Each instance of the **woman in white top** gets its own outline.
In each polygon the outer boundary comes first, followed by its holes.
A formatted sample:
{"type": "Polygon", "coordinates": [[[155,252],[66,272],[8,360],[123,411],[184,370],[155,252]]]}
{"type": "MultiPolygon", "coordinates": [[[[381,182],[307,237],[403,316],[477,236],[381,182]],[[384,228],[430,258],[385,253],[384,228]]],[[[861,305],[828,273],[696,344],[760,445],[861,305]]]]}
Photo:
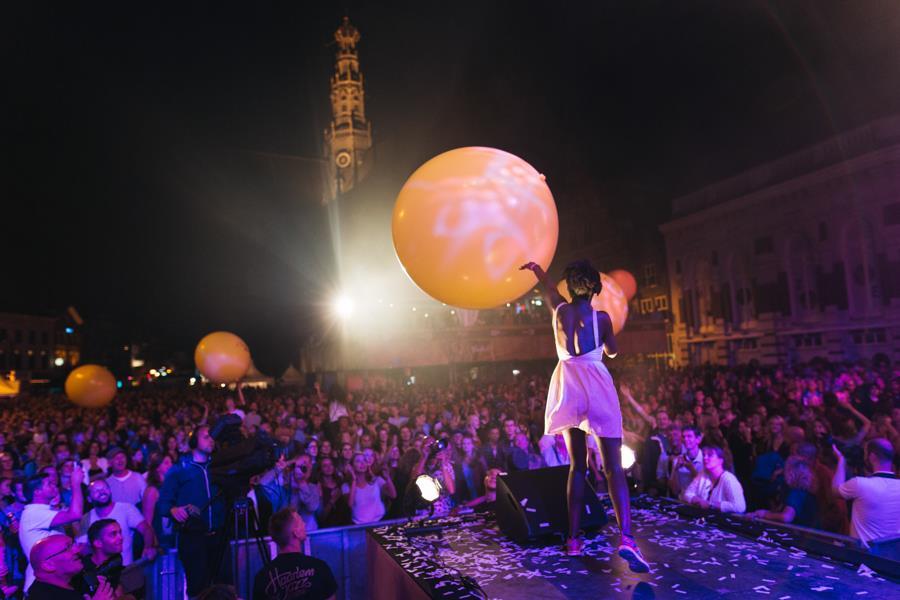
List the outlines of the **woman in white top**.
{"type": "Polygon", "coordinates": [[[386,512],[386,508],[382,498],[382,489],[390,500],[396,498],[396,491],[390,477],[384,478],[380,476],[375,477],[363,453],[356,453],[352,459],[352,475],[350,483],[343,485],[343,492],[348,498],[353,524],[373,523],[381,520],[386,512]]]}
{"type": "Polygon", "coordinates": [[[603,362],[604,353],[611,357],[617,355],[617,346],[609,314],[592,310],[591,299],[602,290],[599,272],[587,261],[576,261],[565,267],[564,276],[573,302],[566,302],[540,266],[532,262],[520,267],[532,271],[538,280],[547,305],[551,310],[554,335],[559,362],[550,380],[545,416],[545,435],[563,433],[571,462],[567,487],[569,528],[565,552],[570,555],[582,554],[584,543],[578,531],[583,508],[587,453],[586,434],[598,437],[611,499],[622,534],[618,552],[635,572],[649,572],[649,565],[643,558],[631,534],[630,503],[626,477],[621,465],[622,419],[618,396],[612,377],[603,362]]]}
{"type": "Polygon", "coordinates": [[[734,474],[724,469],[724,452],[721,447],[708,445],[702,448],[703,460],[703,470],[692,481],[681,495],[682,501],[705,508],[711,508],[726,513],[745,513],[746,505],[742,487],[740,483],[734,474]]]}

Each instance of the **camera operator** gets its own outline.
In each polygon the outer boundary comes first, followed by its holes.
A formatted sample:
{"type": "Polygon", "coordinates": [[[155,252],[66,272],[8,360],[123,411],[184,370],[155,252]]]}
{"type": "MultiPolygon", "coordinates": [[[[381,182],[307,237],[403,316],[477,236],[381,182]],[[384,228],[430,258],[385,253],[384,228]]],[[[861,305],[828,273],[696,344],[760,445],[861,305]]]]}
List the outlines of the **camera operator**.
{"type": "MultiPolygon", "coordinates": [[[[75,545],[72,539],[63,534],[53,534],[36,542],[32,548],[29,556],[31,565],[34,569],[35,580],[27,596],[29,600],[84,600],[85,596],[74,589],[73,580],[82,570],[82,564],[78,559],[75,545]]],[[[113,600],[115,596],[112,588],[105,578],[101,578],[94,594],[89,596],[89,600],[113,600]]]]}
{"type": "Polygon", "coordinates": [[[202,425],[194,430],[189,441],[192,456],[169,470],[166,475],[157,505],[158,514],[171,516],[177,524],[178,532],[177,540],[178,554],[184,567],[187,584],[187,592],[190,597],[195,597],[208,586],[218,574],[214,572],[218,568],[217,562],[227,541],[223,539],[224,511],[224,499],[218,494],[218,487],[210,480],[209,469],[210,456],[216,446],[208,426],[202,425]]]}
{"type": "Polygon", "coordinates": [[[95,588],[99,577],[104,577],[115,593],[116,598],[124,594],[119,582],[124,567],[122,558],[124,537],[121,526],[115,519],[107,518],[95,521],[88,529],[87,536],[91,553],[80,557],[83,566],[82,579],[82,591],[89,593],[90,589],[95,588]]]}

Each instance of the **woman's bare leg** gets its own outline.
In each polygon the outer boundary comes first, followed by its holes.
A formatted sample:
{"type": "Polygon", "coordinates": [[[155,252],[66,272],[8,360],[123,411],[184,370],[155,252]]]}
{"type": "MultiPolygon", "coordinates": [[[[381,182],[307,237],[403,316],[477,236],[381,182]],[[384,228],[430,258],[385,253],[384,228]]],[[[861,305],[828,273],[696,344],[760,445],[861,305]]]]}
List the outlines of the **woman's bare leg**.
{"type": "Polygon", "coordinates": [[[569,525],[568,536],[571,539],[576,537],[580,529],[580,519],[584,503],[584,493],[587,464],[587,449],[585,433],[578,429],[568,429],[563,433],[570,459],[570,465],[567,489],[568,511],[568,521],[569,525]]]}
{"type": "Polygon", "coordinates": [[[621,448],[622,442],[621,438],[613,438],[601,437],[599,445],[603,462],[603,467],[607,482],[609,493],[620,529],[623,535],[631,536],[630,498],[626,476],[621,464],[621,448]]]}

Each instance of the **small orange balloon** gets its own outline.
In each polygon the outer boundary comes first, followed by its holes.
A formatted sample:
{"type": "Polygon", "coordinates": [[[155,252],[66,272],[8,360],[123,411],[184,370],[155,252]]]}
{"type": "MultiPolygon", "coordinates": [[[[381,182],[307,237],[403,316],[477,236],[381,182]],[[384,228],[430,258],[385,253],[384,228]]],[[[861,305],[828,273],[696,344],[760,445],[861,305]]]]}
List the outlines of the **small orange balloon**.
{"type": "MultiPolygon", "coordinates": [[[[610,275],[600,272],[602,288],[600,295],[594,295],[591,301],[591,305],[594,310],[607,312],[611,319],[614,333],[618,334],[624,327],[628,314],[628,302],[623,291],[617,282],[610,275]]],[[[566,280],[562,278],[557,285],[557,290],[567,301],[571,302],[566,280]]]]}
{"type": "Polygon", "coordinates": [[[250,351],[244,341],[235,334],[223,331],[209,333],[199,342],[195,350],[195,363],[199,372],[214,383],[232,383],[240,380],[247,372],[251,363],[250,351]]]}
{"type": "Polygon", "coordinates": [[[630,272],[620,269],[610,271],[609,276],[613,278],[619,285],[623,291],[626,297],[629,301],[636,295],[637,287],[637,283],[635,277],[630,272]]]}
{"type": "Polygon", "coordinates": [[[116,380],[110,371],[100,365],[87,364],[76,368],[68,376],[65,383],[65,392],[70,401],[79,406],[87,408],[100,408],[109,404],[115,395],[116,391],[116,380]]]}
{"type": "Polygon", "coordinates": [[[518,270],[520,266],[531,260],[547,268],[554,257],[558,236],[558,216],[553,196],[542,175],[521,158],[497,149],[482,147],[465,147],[443,153],[425,163],[410,176],[398,195],[393,212],[392,232],[395,251],[406,273],[419,288],[432,297],[446,304],[467,309],[483,309],[495,307],[520,297],[535,285],[532,272],[518,270]]]}

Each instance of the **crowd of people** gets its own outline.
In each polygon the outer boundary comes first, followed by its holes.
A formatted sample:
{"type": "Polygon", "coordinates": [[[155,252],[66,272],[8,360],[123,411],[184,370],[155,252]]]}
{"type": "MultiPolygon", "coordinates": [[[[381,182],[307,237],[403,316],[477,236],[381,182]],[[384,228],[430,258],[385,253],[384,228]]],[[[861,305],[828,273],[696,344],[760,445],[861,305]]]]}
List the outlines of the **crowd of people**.
{"type": "MultiPolygon", "coordinates": [[[[61,576],[77,579],[70,588],[100,600],[130,592],[126,579],[129,565],[150,560],[161,550],[177,546],[187,571],[189,594],[197,597],[211,581],[222,540],[211,544],[209,533],[223,528],[226,507],[207,466],[217,447],[209,427],[228,414],[246,438],[274,440],[275,465],[254,474],[240,492],[254,505],[262,532],[295,552],[300,532],[415,515],[440,515],[492,507],[499,473],[571,464],[563,438],[543,433],[547,378],[543,373],[525,374],[500,382],[471,381],[439,387],[384,382],[359,389],[281,388],[261,390],[147,386],[121,394],[106,409],[80,409],[59,396],[20,397],[0,407],[0,496],[4,559],[0,564],[1,592],[11,596],[39,581],[30,597],[42,598],[61,576]],[[440,484],[436,502],[425,502],[415,481],[426,473],[440,484]],[[60,572],[61,558],[79,554],[77,576],[60,572]]],[[[674,498],[704,508],[820,529],[856,537],[863,543],[900,533],[900,482],[895,477],[900,439],[900,368],[888,364],[841,364],[821,362],[789,368],[752,365],[661,370],[637,365],[616,371],[625,429],[624,441],[638,456],[628,473],[637,491],[674,498]]],[[[589,476],[598,490],[605,489],[599,451],[589,442],[589,476]]],[[[332,587],[326,573],[320,577],[324,590],[332,587]]]]}

